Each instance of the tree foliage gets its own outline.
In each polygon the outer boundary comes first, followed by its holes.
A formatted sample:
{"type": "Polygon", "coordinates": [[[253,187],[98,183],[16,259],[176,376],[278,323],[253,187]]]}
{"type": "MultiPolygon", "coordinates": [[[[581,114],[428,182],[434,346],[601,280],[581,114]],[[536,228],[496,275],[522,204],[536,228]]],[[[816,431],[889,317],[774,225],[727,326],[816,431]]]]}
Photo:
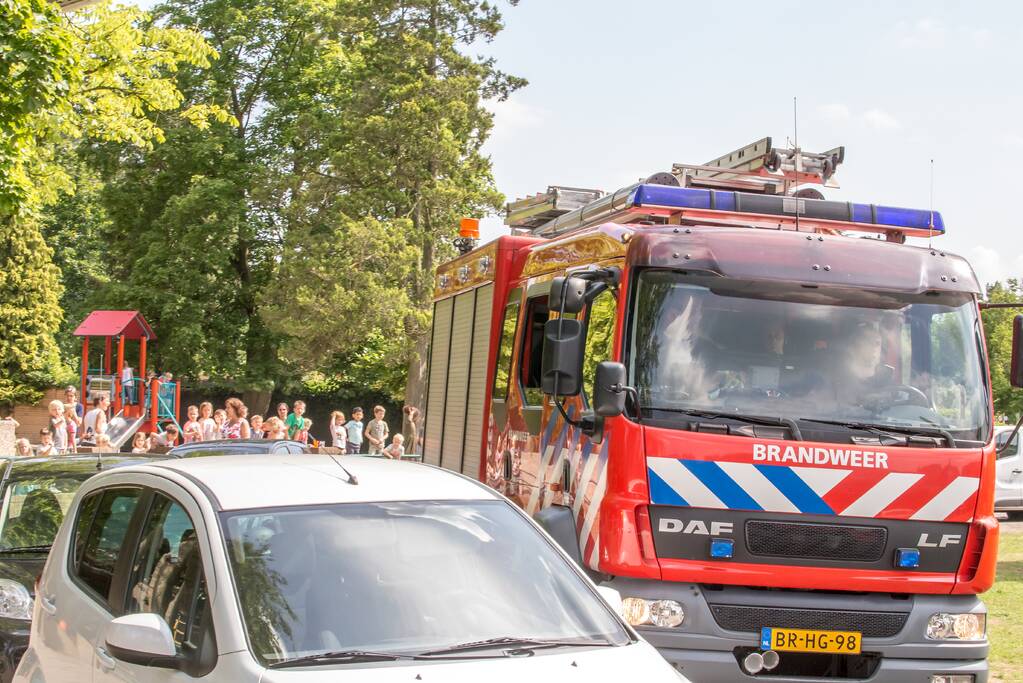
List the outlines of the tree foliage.
{"type": "Polygon", "coordinates": [[[479,151],[492,125],[483,100],[503,96],[522,83],[499,72],[491,61],[466,55],[469,44],[491,38],[501,29],[499,12],[480,0],[168,0],[154,11],[167,26],[198,29],[222,56],[214,68],[181,69],[177,82],[188,103],[215,102],[230,112],[239,125],[215,124],[200,132],[180,121],[166,127],[166,144],[146,152],[105,149],[106,203],[112,220],[109,242],[119,255],[107,300],[139,307],[160,331],[159,361],[176,372],[232,379],[238,388],[269,391],[315,371],[349,377],[354,357],[371,358],[381,385],[398,394],[412,339],[423,331],[437,252],[448,253],[458,216],[489,211],[500,205],[487,158],[479,151]]]}
{"type": "MultiPolygon", "coordinates": [[[[1013,319],[1023,310],[1008,308],[1006,309],[988,309],[983,311],[982,318],[988,354],[995,413],[1010,416],[1018,416],[1023,410],[1023,396],[1020,391],[1012,388],[1009,383],[1012,349],[1013,319]]],[[[1019,280],[1010,278],[1005,283],[997,282],[987,287],[987,301],[993,303],[1011,303],[1023,301],[1023,287],[1019,280]]]]}
{"type": "MultiPolygon", "coordinates": [[[[60,358],[54,336],[61,322],[59,273],[52,261],[52,250],[40,234],[39,211],[74,189],[72,177],[62,162],[68,149],[82,140],[116,141],[146,147],[164,138],[155,114],[177,108],[182,99],[172,75],[181,63],[207,67],[215,53],[195,31],[149,26],[147,14],[136,8],[112,8],[103,4],[70,17],[61,14],[49,0],[0,0],[0,251],[0,291],[5,292],[0,308],[0,403],[32,400],[61,373],[60,358]]],[[[195,125],[205,125],[208,118],[227,120],[227,112],[198,102],[182,114],[195,125]]]]}

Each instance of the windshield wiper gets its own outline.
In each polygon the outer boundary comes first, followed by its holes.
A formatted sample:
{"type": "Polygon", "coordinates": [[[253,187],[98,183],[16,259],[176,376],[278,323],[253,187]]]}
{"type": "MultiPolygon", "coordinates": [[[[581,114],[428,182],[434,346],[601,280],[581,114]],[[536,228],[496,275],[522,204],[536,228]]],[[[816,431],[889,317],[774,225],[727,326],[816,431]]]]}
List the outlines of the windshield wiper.
{"type": "Polygon", "coordinates": [[[280,669],[318,664],[367,662],[376,661],[392,661],[404,659],[414,659],[416,656],[389,652],[381,652],[362,650],[351,650],[347,651],[325,652],[276,662],[268,665],[269,669],[280,669]]]}
{"type": "Polygon", "coordinates": [[[563,647],[609,647],[614,645],[608,639],[590,638],[568,639],[542,639],[518,637],[497,637],[484,640],[458,644],[438,649],[420,653],[420,656],[429,657],[451,653],[462,652],[479,649],[485,649],[503,646],[510,649],[529,649],[563,647]]]}
{"type": "Polygon", "coordinates": [[[811,418],[798,418],[802,421],[840,426],[867,431],[880,435],[896,438],[903,436],[921,436],[942,437],[950,447],[956,447],[956,440],[948,430],[937,427],[904,426],[884,424],[868,423],[860,421],[853,421],[831,420],[811,418]]]}
{"type": "Polygon", "coordinates": [[[24,546],[20,546],[9,548],[0,548],[0,554],[32,553],[35,552],[49,552],[53,544],[42,544],[44,545],[24,546]]]}
{"type": "Polygon", "coordinates": [[[769,426],[779,426],[787,428],[790,432],[793,440],[804,441],[796,421],[791,418],[747,415],[738,413],[700,409],[693,409],[647,406],[643,406],[648,410],[654,410],[677,413],[695,417],[700,417],[709,419],[724,418],[730,418],[745,422],[749,424],[769,426]]]}

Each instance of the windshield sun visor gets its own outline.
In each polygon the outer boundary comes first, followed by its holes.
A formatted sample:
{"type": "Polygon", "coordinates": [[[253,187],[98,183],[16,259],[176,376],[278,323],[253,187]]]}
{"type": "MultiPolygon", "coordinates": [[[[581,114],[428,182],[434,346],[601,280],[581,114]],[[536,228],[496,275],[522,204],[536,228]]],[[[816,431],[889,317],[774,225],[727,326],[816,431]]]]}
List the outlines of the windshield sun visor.
{"type": "Polygon", "coordinates": [[[787,231],[772,231],[761,228],[742,228],[706,226],[645,228],[634,235],[629,253],[629,265],[633,267],[657,267],[679,269],[745,281],[774,281],[816,286],[830,286],[921,293],[928,291],[943,291],[980,294],[980,287],[971,267],[963,258],[935,249],[892,244],[880,240],[787,231]]]}

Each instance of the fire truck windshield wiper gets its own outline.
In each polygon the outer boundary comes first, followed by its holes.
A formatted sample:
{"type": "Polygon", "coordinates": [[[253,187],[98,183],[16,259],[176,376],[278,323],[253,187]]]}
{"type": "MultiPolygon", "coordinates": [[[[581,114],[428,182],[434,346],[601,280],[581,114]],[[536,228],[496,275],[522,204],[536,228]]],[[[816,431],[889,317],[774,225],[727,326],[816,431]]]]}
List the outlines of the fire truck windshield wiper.
{"type": "Polygon", "coordinates": [[[747,415],[735,412],[706,410],[702,409],[691,409],[667,407],[643,406],[647,410],[653,410],[677,413],[699,418],[715,419],[722,418],[732,419],[755,425],[778,426],[788,428],[793,440],[804,441],[796,421],[790,418],[766,416],[747,415]]]}
{"type": "Polygon", "coordinates": [[[880,436],[887,436],[898,439],[908,436],[922,436],[939,437],[945,440],[951,448],[956,446],[956,440],[948,430],[936,427],[912,426],[904,426],[885,424],[868,423],[859,421],[853,421],[831,420],[811,418],[799,418],[800,421],[841,426],[871,432],[880,436]]]}

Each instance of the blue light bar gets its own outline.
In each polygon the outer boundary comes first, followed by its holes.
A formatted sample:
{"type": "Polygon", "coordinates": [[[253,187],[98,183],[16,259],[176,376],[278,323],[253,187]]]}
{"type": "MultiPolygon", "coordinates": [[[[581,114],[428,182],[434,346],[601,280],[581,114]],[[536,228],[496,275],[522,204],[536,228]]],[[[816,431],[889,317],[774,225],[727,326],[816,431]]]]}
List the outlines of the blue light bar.
{"type": "Polygon", "coordinates": [[[921,555],[919,549],[913,548],[898,548],[895,552],[895,565],[899,568],[919,568],[921,555]]]}
{"type": "Polygon", "coordinates": [[[647,184],[636,186],[629,197],[629,203],[634,207],[689,209],[795,217],[797,206],[801,207],[799,217],[803,219],[816,219],[876,226],[879,232],[892,229],[932,233],[938,235],[946,233],[941,213],[935,211],[792,197],[647,184]]]}
{"type": "Polygon", "coordinates": [[[734,552],[734,541],[730,539],[712,538],[710,545],[710,557],[720,559],[732,559],[734,552]]]}

